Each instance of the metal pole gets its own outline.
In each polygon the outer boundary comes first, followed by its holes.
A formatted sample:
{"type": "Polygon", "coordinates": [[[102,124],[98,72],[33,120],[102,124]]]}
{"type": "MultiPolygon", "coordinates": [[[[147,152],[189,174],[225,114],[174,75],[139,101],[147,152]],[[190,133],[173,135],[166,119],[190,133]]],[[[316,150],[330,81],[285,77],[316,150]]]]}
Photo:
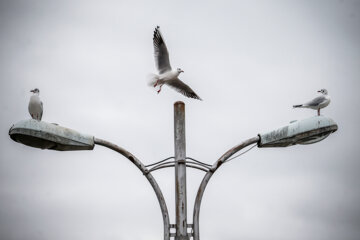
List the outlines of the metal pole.
{"type": "Polygon", "coordinates": [[[170,240],[170,225],[169,216],[165,200],[161,191],[156,181],[153,177],[148,171],[141,161],[136,158],[136,157],[126,150],[114,144],[104,140],[98,138],[94,138],[94,143],[106,147],[115,151],[119,153],[131,161],[146,177],[153,188],[158,199],[160,206],[163,218],[164,230],[164,240],[170,240]]]}
{"type": "Polygon", "coordinates": [[[259,136],[258,136],[251,138],[232,148],[225,153],[213,164],[211,168],[204,177],[199,187],[196,198],[193,211],[193,229],[194,233],[193,238],[194,240],[198,240],[200,239],[199,228],[199,221],[200,207],[204,191],[210,179],[213,175],[214,173],[223,163],[237,152],[246,147],[259,141],[259,136]]]}
{"type": "Polygon", "coordinates": [[[174,132],[175,154],[175,185],[176,227],[176,231],[175,240],[190,240],[187,232],[187,208],[186,185],[186,162],[185,125],[185,104],[179,101],[174,104],[174,132]]]}

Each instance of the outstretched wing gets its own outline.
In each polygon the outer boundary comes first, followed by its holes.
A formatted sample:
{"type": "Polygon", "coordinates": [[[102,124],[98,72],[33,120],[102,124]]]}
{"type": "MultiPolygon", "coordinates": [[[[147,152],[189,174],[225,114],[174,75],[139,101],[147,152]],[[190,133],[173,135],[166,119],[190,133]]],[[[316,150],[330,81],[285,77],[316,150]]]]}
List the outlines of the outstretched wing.
{"type": "Polygon", "coordinates": [[[153,37],[154,52],[155,62],[157,68],[159,72],[159,74],[161,74],[170,70],[171,70],[171,66],[170,64],[168,51],[162,36],[160,32],[160,28],[158,25],[155,29],[153,37]]]}
{"type": "Polygon", "coordinates": [[[315,107],[319,105],[327,99],[323,96],[318,96],[320,97],[317,97],[310,101],[303,105],[305,105],[315,107]]]}
{"type": "Polygon", "coordinates": [[[165,83],[187,97],[196,99],[201,100],[202,100],[191,88],[180,80],[181,79],[176,78],[176,79],[166,81],[165,83]]]}

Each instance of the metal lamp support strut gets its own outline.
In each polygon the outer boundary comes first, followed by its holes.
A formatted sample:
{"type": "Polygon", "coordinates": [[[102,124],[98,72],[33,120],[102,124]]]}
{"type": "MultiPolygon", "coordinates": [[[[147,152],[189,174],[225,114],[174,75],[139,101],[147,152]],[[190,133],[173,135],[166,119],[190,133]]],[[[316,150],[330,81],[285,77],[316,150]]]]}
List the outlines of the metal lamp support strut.
{"type": "Polygon", "coordinates": [[[115,144],[109,142],[98,138],[94,138],[94,143],[111,149],[119,153],[131,161],[143,174],[146,177],[153,188],[158,199],[163,218],[164,230],[164,240],[170,240],[170,237],[175,237],[175,240],[189,240],[191,236],[195,240],[199,240],[199,216],[202,197],[208,182],[216,170],[229,158],[242,149],[259,141],[259,136],[247,140],[240,144],[230,149],[211,166],[209,164],[203,163],[192,158],[186,157],[185,142],[185,106],[183,102],[176,102],[174,105],[174,132],[175,154],[175,161],[167,161],[174,157],[167,158],[157,163],[145,165],[131,153],[115,144]],[[167,167],[175,167],[175,184],[176,224],[170,224],[169,215],[166,203],[160,188],[150,171],[158,170],[167,167]],[[191,167],[206,172],[198,190],[193,210],[193,224],[187,224],[187,209],[186,186],[186,167],[191,167]],[[176,233],[170,233],[170,228],[176,228],[176,233]],[[188,227],[192,229],[192,233],[187,232],[188,227]],[[154,166],[150,170],[146,167],[154,166]]]}
{"type": "Polygon", "coordinates": [[[166,203],[162,193],[159,187],[159,186],[153,176],[148,171],[146,167],[133,155],[129,152],[122,148],[114,144],[104,140],[97,138],[94,139],[95,144],[97,144],[106,147],[115,151],[119,153],[128,159],[134,164],[135,164],[148,180],[154,190],[159,202],[162,214],[164,227],[164,240],[169,240],[170,238],[170,224],[168,211],[166,203]]]}
{"type": "Polygon", "coordinates": [[[195,240],[199,240],[199,216],[202,197],[208,182],[214,173],[223,163],[237,152],[246,147],[259,141],[259,136],[247,140],[240,144],[230,149],[211,166],[209,164],[203,163],[192,158],[186,157],[185,142],[185,105],[181,102],[176,102],[174,105],[174,132],[175,154],[175,161],[166,162],[174,157],[170,157],[154,164],[145,165],[131,153],[115,144],[98,138],[94,138],[94,143],[106,147],[119,153],[132,162],[143,174],[147,179],[153,188],[158,199],[163,218],[164,232],[164,240],[170,240],[171,237],[175,237],[175,240],[189,240],[191,236],[195,240]],[[150,172],[166,167],[175,167],[175,184],[176,224],[170,224],[168,209],[163,195],[159,186],[150,172]],[[187,224],[186,178],[186,167],[192,167],[206,172],[198,190],[193,211],[193,224],[187,224]],[[170,228],[176,228],[176,233],[170,233],[170,228]],[[188,227],[192,229],[192,233],[187,232],[188,227]],[[154,166],[150,170],[146,167],[149,167],[154,166]]]}

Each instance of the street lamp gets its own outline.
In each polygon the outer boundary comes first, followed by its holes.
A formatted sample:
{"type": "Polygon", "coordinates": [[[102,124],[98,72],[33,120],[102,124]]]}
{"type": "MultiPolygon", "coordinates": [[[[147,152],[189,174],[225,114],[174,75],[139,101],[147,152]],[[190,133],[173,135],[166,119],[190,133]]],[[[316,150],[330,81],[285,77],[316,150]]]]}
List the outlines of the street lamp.
{"type": "Polygon", "coordinates": [[[62,151],[77,150],[92,150],[94,147],[94,137],[76,132],[76,131],[51,123],[47,123],[43,121],[40,121],[32,119],[28,119],[19,122],[15,124],[10,128],[9,133],[10,137],[15,141],[32,147],[44,149],[49,149],[62,151]]]}
{"type": "Polygon", "coordinates": [[[338,129],[337,125],[332,119],[322,116],[318,116],[298,121],[293,121],[288,125],[276,130],[264,134],[260,134],[243,142],[227,151],[212,165],[201,162],[191,158],[186,157],[185,145],[185,104],[177,101],[174,105],[174,132],[175,156],[156,163],[152,164],[146,166],[132,154],[124,149],[110,142],[91,136],[79,133],[73,130],[59,126],[59,125],[31,119],[21,121],[15,124],[10,128],[9,133],[10,137],[15,141],[36,148],[64,151],[75,150],[93,150],[95,144],[103,146],[118,152],[132,162],[144,175],[152,186],[158,199],[163,218],[164,230],[164,240],[168,240],[173,237],[177,240],[189,240],[191,236],[195,240],[200,240],[199,231],[199,220],[200,208],[202,197],[208,182],[217,169],[225,163],[236,153],[242,149],[250,145],[255,144],[259,147],[284,147],[299,144],[311,144],[322,140],[338,129]],[[175,167],[175,194],[176,224],[170,224],[169,216],[166,203],[158,184],[150,172],[167,167],[175,167]],[[192,167],[206,172],[198,190],[193,209],[193,224],[187,224],[186,167],[192,167]],[[170,232],[171,227],[176,229],[175,233],[170,232]],[[188,233],[188,228],[192,228],[192,232],[188,233]],[[173,158],[176,160],[170,161],[173,158]]]}
{"type": "Polygon", "coordinates": [[[21,121],[15,124],[10,128],[9,133],[10,137],[15,141],[32,147],[44,149],[64,151],[79,150],[93,150],[95,143],[113,150],[119,153],[131,161],[146,177],[153,188],[158,199],[162,213],[164,228],[164,239],[170,239],[170,224],[168,210],[162,193],[157,183],[151,174],[143,164],[133,155],[124,149],[114,144],[104,140],[93,137],[93,136],[82,134],[74,130],[63,127],[56,124],[39,121],[32,119],[21,121]]]}
{"type": "Polygon", "coordinates": [[[338,129],[337,124],[330,118],[323,116],[315,116],[310,118],[309,118],[298,121],[297,120],[293,121],[288,125],[273,131],[264,134],[260,134],[260,141],[258,145],[260,147],[285,147],[297,144],[310,144],[318,142],[323,140],[338,129]]]}
{"type": "Polygon", "coordinates": [[[258,134],[258,136],[246,140],[229,150],[216,161],[205,175],[199,187],[195,201],[193,212],[193,219],[194,224],[193,228],[194,232],[194,239],[199,240],[199,216],[202,197],[208,182],[217,169],[238,151],[248,146],[256,143],[259,148],[264,147],[285,147],[297,144],[309,144],[318,142],[324,139],[332,133],[336,131],[338,128],[337,124],[332,119],[322,116],[317,116],[298,121],[293,121],[288,125],[273,131],[263,134],[258,134]]]}

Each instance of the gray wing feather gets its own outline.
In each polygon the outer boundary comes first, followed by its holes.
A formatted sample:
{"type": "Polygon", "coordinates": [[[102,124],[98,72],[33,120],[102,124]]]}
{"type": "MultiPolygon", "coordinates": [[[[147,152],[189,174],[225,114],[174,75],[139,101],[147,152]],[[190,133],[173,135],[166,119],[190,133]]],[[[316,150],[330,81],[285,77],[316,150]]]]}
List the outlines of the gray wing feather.
{"type": "Polygon", "coordinates": [[[154,52],[155,62],[157,68],[159,72],[159,74],[161,74],[170,70],[171,70],[171,66],[170,64],[168,51],[162,36],[160,32],[160,28],[158,25],[155,29],[153,37],[154,52]]]}
{"type": "Polygon", "coordinates": [[[191,88],[180,80],[180,79],[177,78],[175,79],[164,82],[168,85],[174,89],[187,97],[196,99],[201,100],[202,100],[191,88]]]}
{"type": "Polygon", "coordinates": [[[42,119],[43,111],[43,102],[39,102],[41,103],[41,108],[40,117],[39,121],[40,120],[42,119]]]}
{"type": "Polygon", "coordinates": [[[314,98],[314,99],[309,102],[308,102],[305,104],[303,105],[311,106],[315,106],[313,107],[317,106],[326,100],[327,99],[323,96],[321,96],[314,98]]]}

